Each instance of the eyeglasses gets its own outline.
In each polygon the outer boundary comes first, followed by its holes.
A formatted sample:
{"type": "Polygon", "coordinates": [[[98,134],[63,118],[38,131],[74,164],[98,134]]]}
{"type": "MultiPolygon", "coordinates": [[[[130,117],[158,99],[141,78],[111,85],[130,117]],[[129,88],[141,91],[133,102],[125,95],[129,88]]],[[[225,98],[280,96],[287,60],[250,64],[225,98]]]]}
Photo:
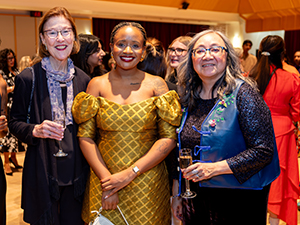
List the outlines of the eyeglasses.
{"type": "Polygon", "coordinates": [[[16,59],[13,57],[7,57],[7,60],[10,61],[16,59]]]}
{"type": "Polygon", "coordinates": [[[228,51],[229,50],[224,47],[220,46],[214,46],[212,47],[207,49],[205,48],[200,48],[194,49],[193,48],[192,53],[195,58],[200,58],[204,57],[207,51],[209,51],[210,55],[213,56],[220,56],[222,53],[224,49],[227,53],[228,51]]]}
{"type": "Polygon", "coordinates": [[[47,34],[46,35],[50,38],[55,38],[57,37],[59,33],[65,38],[69,37],[72,31],[72,28],[67,28],[59,31],[55,30],[46,30],[43,32],[47,34]]]}
{"type": "Polygon", "coordinates": [[[187,50],[180,48],[168,48],[168,49],[170,53],[171,54],[175,52],[175,54],[179,56],[183,54],[183,52],[187,51],[187,50]]]}

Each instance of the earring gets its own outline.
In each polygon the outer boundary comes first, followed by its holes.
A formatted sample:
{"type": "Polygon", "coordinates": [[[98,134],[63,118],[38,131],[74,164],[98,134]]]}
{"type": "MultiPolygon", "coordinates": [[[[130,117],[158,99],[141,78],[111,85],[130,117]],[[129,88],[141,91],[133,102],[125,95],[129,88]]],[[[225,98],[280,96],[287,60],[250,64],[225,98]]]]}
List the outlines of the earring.
{"type": "Polygon", "coordinates": [[[142,56],[140,60],[141,63],[144,59],[144,56],[142,56]]]}
{"type": "Polygon", "coordinates": [[[110,56],[111,54],[111,58],[113,58],[113,53],[111,51],[110,56]]]}
{"type": "Polygon", "coordinates": [[[48,51],[47,46],[46,44],[44,45],[46,50],[48,51]]]}

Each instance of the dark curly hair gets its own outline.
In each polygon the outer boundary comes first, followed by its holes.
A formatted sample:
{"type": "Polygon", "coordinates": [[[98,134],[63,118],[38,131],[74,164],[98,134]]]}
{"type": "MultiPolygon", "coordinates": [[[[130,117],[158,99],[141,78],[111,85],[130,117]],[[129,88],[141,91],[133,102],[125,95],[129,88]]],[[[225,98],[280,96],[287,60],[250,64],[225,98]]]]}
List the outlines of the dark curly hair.
{"type": "Polygon", "coordinates": [[[15,62],[13,68],[12,66],[12,70],[16,70],[18,68],[17,63],[16,57],[15,54],[12,49],[4,48],[6,49],[1,50],[0,53],[0,68],[4,73],[4,74],[8,75],[10,72],[8,66],[7,60],[7,56],[11,53],[13,54],[14,60],[15,62]]]}

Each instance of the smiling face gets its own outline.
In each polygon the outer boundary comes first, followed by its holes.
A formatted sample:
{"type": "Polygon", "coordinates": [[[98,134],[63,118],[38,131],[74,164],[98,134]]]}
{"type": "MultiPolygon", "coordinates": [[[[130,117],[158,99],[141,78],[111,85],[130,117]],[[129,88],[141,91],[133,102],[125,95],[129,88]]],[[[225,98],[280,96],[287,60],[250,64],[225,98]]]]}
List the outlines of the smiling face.
{"type": "Polygon", "coordinates": [[[72,27],[70,23],[65,17],[61,16],[55,16],[51,18],[44,24],[44,25],[43,29],[44,33],[40,33],[40,37],[42,41],[42,42],[47,48],[51,58],[58,63],[62,61],[66,61],[67,59],[70,55],[72,51],[74,42],[74,34],[72,30],[72,27]],[[58,31],[67,30],[71,30],[70,34],[66,36],[61,36],[63,35],[59,32],[57,36],[53,38],[49,37],[45,31],[54,31],[52,32],[58,31]]]}
{"type": "Polygon", "coordinates": [[[97,51],[93,53],[93,54],[88,57],[87,63],[88,63],[90,67],[94,69],[96,66],[100,66],[102,63],[102,59],[105,55],[105,53],[102,48],[102,46],[100,42],[98,42],[98,47],[97,51]]]}
{"type": "Polygon", "coordinates": [[[179,64],[183,59],[183,58],[187,53],[187,46],[182,43],[178,41],[176,41],[168,48],[184,50],[186,51],[182,51],[181,55],[177,55],[179,54],[175,51],[171,51],[169,50],[168,49],[169,53],[170,66],[175,69],[177,68],[179,64]]]}
{"type": "Polygon", "coordinates": [[[143,36],[141,32],[138,28],[131,26],[124,26],[117,31],[114,37],[113,43],[109,46],[111,46],[111,51],[116,62],[117,67],[127,70],[135,68],[140,61],[144,51],[144,40],[143,36]]]}
{"type": "MultiPolygon", "coordinates": [[[[223,74],[225,70],[226,66],[226,61],[227,55],[226,51],[223,50],[220,55],[216,56],[212,56],[209,51],[206,51],[205,55],[202,57],[197,58],[192,53],[192,59],[194,70],[195,70],[202,81],[208,81],[212,83],[215,83],[223,74]]],[[[208,49],[214,46],[220,46],[225,47],[225,44],[223,40],[218,34],[214,33],[209,33],[199,38],[197,42],[195,44],[193,49],[202,48],[208,49]]]]}

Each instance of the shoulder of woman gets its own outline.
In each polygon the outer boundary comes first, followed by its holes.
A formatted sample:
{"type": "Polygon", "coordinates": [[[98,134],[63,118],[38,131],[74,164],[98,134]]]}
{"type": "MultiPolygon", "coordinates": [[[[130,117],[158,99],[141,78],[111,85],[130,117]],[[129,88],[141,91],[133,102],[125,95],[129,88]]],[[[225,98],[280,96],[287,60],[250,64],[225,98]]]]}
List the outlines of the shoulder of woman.
{"type": "Polygon", "coordinates": [[[146,73],[146,77],[147,83],[151,84],[154,90],[156,96],[159,96],[169,91],[168,87],[164,79],[156,75],[153,75],[146,73]]]}
{"type": "Polygon", "coordinates": [[[86,92],[95,96],[99,96],[100,91],[106,88],[107,88],[107,84],[104,82],[107,80],[107,76],[106,74],[104,75],[95,77],[91,79],[88,85],[87,90],[86,92]]]}

